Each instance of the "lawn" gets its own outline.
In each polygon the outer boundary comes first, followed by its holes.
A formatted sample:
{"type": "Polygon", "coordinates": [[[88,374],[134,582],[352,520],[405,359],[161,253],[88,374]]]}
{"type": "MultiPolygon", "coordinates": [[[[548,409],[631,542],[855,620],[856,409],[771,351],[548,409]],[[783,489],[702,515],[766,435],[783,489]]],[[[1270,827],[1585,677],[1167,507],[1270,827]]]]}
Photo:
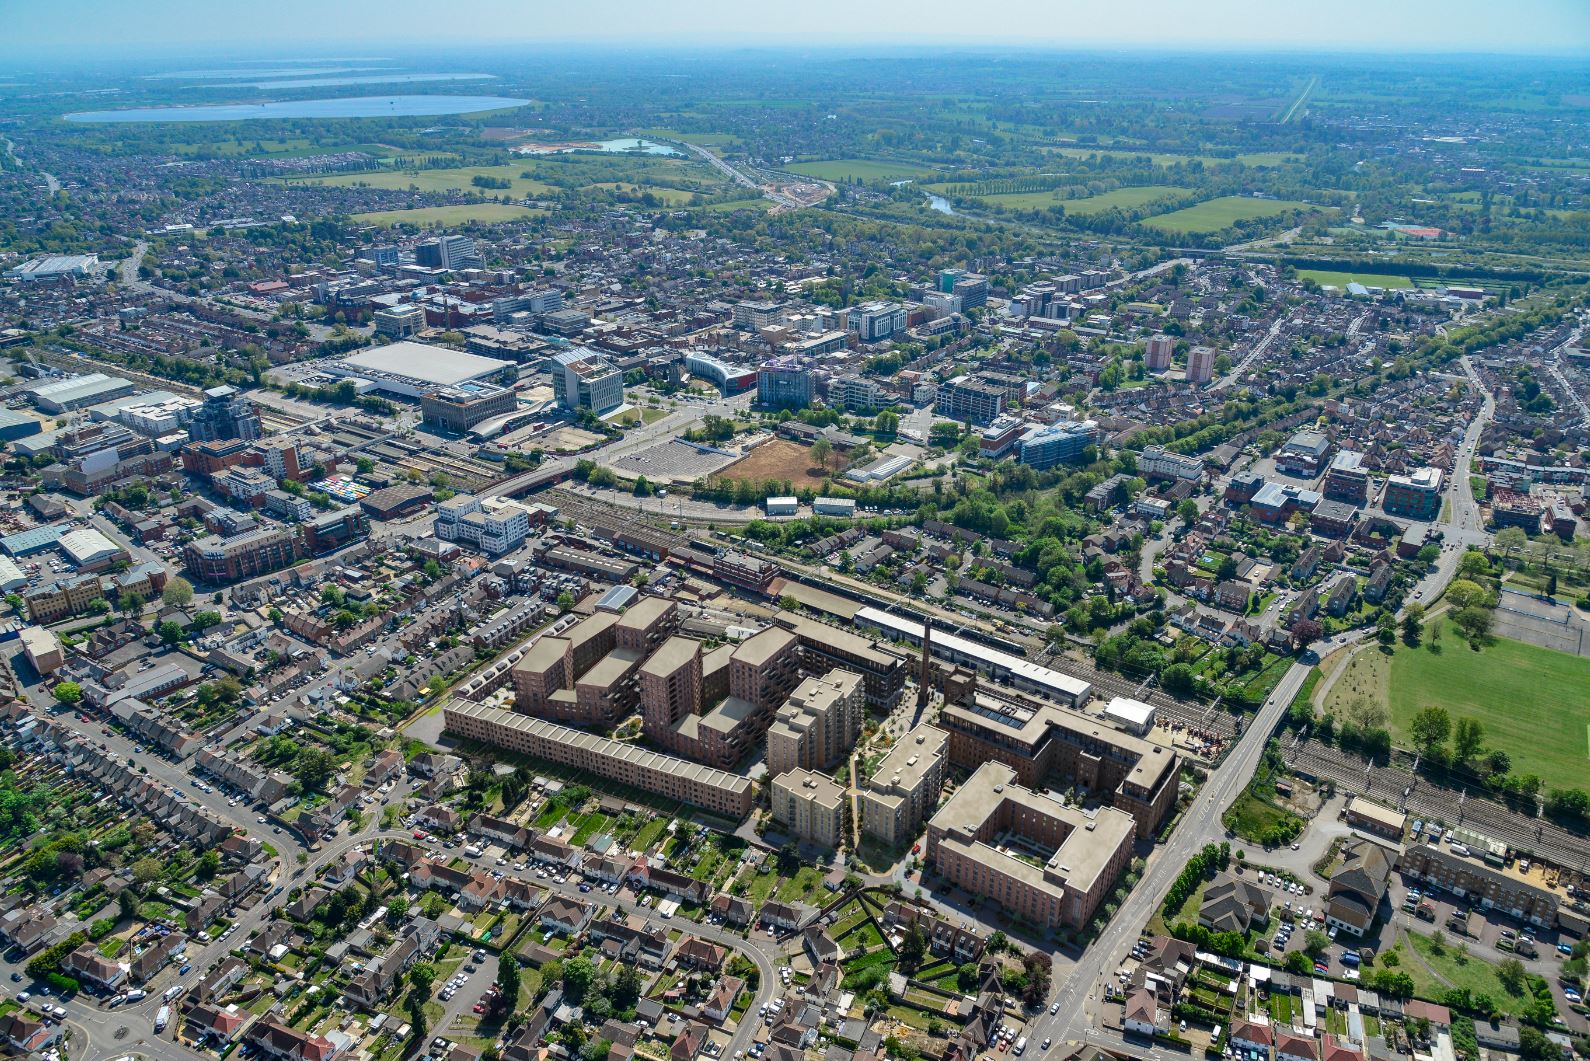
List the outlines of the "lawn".
{"type": "Polygon", "coordinates": [[[831,160],[796,163],[783,167],[789,172],[831,181],[861,180],[865,181],[910,179],[922,176],[929,171],[913,163],[860,159],[837,159],[831,160]]]}
{"type": "Polygon", "coordinates": [[[644,853],[653,845],[666,829],[667,819],[658,816],[642,826],[629,843],[629,849],[644,853]]]}
{"type": "Polygon", "coordinates": [[[492,197],[502,196],[521,198],[544,194],[556,190],[553,186],[537,180],[521,177],[527,169],[525,162],[499,165],[411,171],[407,170],[342,174],[288,179],[288,183],[348,187],[365,187],[403,191],[412,189],[422,192],[447,192],[452,191],[475,192],[492,197]],[[477,188],[471,181],[478,176],[509,181],[511,189],[477,188]]]}
{"type": "Polygon", "coordinates": [[[1296,815],[1257,796],[1249,789],[1245,789],[1223,816],[1223,823],[1244,839],[1261,844],[1268,838],[1274,838],[1278,835],[1276,831],[1295,826],[1300,829],[1301,823],[1296,815]]]}
{"type": "Polygon", "coordinates": [[[1139,223],[1145,227],[1177,234],[1217,232],[1243,220],[1275,217],[1293,210],[1308,210],[1310,205],[1301,201],[1261,199],[1244,196],[1224,196],[1182,209],[1148,218],[1139,223]]]}
{"type": "Polygon", "coordinates": [[[1469,648],[1452,625],[1446,622],[1437,652],[1398,645],[1380,694],[1389,705],[1395,741],[1409,747],[1408,727],[1419,710],[1432,704],[1444,707],[1454,719],[1472,717],[1483,723],[1486,747],[1503,750],[1511,759],[1513,773],[1537,773],[1549,787],[1581,787],[1590,765],[1590,701],[1583,692],[1590,687],[1590,660],[1500,637],[1477,653],[1469,648]]]}
{"type": "Polygon", "coordinates": [[[1520,1014],[1527,1008],[1529,997],[1510,994],[1498,979],[1495,964],[1459,950],[1459,943],[1450,940],[1442,944],[1438,953],[1433,937],[1415,932],[1404,932],[1395,950],[1402,960],[1398,968],[1409,973],[1415,981],[1415,993],[1421,997],[1435,999],[1448,987],[1467,988],[1474,994],[1487,994],[1505,1013],[1520,1014]],[[1417,957],[1407,954],[1406,941],[1417,953],[1417,957]]]}
{"type": "Polygon", "coordinates": [[[1389,289],[1412,289],[1415,285],[1409,277],[1399,275],[1367,272],[1357,273],[1309,269],[1296,271],[1299,279],[1309,279],[1323,286],[1333,286],[1344,290],[1350,282],[1355,282],[1371,287],[1379,287],[1389,289]]]}
{"type": "Polygon", "coordinates": [[[816,894],[821,893],[823,872],[815,866],[803,866],[783,885],[778,894],[778,899],[783,902],[790,903],[806,901],[816,894]]]}
{"type": "Polygon", "coordinates": [[[1134,186],[1121,188],[1093,196],[1069,200],[1063,203],[1066,213],[1089,216],[1114,208],[1129,210],[1187,190],[1173,186],[1134,186]]]}
{"type": "Polygon", "coordinates": [[[755,906],[759,908],[772,896],[778,884],[779,879],[776,873],[770,872],[764,873],[751,871],[747,879],[747,887],[746,898],[755,906]]]}
{"type": "Polygon", "coordinates": [[[593,812],[582,822],[570,841],[571,845],[577,848],[583,847],[588,840],[606,827],[610,820],[607,815],[597,812],[593,812]]]}
{"type": "Polygon", "coordinates": [[[376,211],[352,215],[353,220],[387,226],[407,223],[422,227],[451,225],[469,222],[492,223],[525,219],[542,215],[544,211],[519,206],[496,203],[477,203],[385,211],[376,211]]]}

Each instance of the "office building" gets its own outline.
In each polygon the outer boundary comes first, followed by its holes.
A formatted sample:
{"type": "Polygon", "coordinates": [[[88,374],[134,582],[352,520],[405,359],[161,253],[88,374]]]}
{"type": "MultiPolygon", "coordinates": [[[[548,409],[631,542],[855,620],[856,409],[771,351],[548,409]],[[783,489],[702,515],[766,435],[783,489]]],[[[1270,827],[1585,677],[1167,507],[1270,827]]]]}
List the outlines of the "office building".
{"type": "Polygon", "coordinates": [[[801,409],[811,407],[815,394],[815,380],[809,362],[793,355],[766,360],[759,366],[757,374],[758,404],[768,408],[780,408],[801,409]]]}
{"type": "Polygon", "coordinates": [[[416,264],[433,269],[459,270],[484,267],[484,260],[472,239],[461,235],[452,235],[420,242],[415,249],[416,264]]]}
{"type": "Polygon", "coordinates": [[[1161,334],[1150,337],[1147,341],[1145,349],[1145,369],[1151,372],[1162,372],[1170,367],[1176,341],[1172,336],[1161,334]]]}
{"type": "Polygon", "coordinates": [[[399,248],[395,245],[379,245],[369,248],[366,253],[368,257],[379,270],[395,271],[399,264],[399,248]]]}
{"type": "Polygon", "coordinates": [[[786,306],[782,303],[771,301],[747,301],[737,302],[733,308],[733,323],[736,328],[759,330],[778,323],[782,319],[786,306]]]}
{"type": "Polygon", "coordinates": [[[1082,458],[1090,446],[1095,445],[1099,438],[1098,426],[1093,420],[1079,422],[1069,421],[1031,427],[1020,439],[1018,460],[1021,464],[1040,469],[1046,469],[1082,458]]]}
{"type": "Polygon", "coordinates": [[[1275,465],[1278,472],[1303,478],[1314,478],[1326,465],[1326,460],[1332,448],[1331,440],[1322,432],[1315,430],[1300,430],[1289,438],[1275,458],[1275,465]]]}
{"type": "Polygon", "coordinates": [[[53,633],[39,626],[27,626],[20,631],[19,638],[23,646],[25,656],[38,674],[46,676],[60,668],[65,662],[63,650],[60,642],[53,633]]]}
{"type": "Polygon", "coordinates": [[[861,675],[835,669],[822,677],[808,677],[797,686],[788,699],[777,711],[767,734],[767,769],[771,776],[799,769],[828,770],[841,760],[854,746],[860,734],[865,708],[861,675]]]}
{"type": "Polygon", "coordinates": [[[943,730],[922,722],[889,750],[859,794],[860,827],[864,834],[889,847],[900,847],[914,840],[936,808],[941,794],[947,757],[948,734],[943,730]]]}
{"type": "Polygon", "coordinates": [[[444,708],[444,726],[448,733],[588,772],[604,779],[631,786],[661,797],[691,804],[738,822],[750,814],[753,806],[753,785],[747,778],[718,769],[524,715],[454,699],[444,708]]]}
{"type": "Polygon", "coordinates": [[[484,500],[469,494],[459,494],[439,504],[433,526],[434,533],[439,540],[466,544],[490,555],[500,555],[518,548],[528,536],[530,528],[529,510],[524,504],[503,498],[488,498],[484,500]]]}
{"type": "Polygon", "coordinates": [[[845,790],[828,777],[805,769],[797,769],[774,776],[768,786],[773,820],[783,827],[783,831],[800,841],[831,849],[839,847],[844,839],[844,818],[845,790]]]}
{"type": "Polygon", "coordinates": [[[1188,456],[1170,451],[1159,445],[1145,447],[1138,459],[1138,471],[1145,479],[1197,482],[1202,479],[1205,468],[1204,458],[1188,456]]]}
{"type": "Polygon", "coordinates": [[[1384,494],[1383,507],[1387,514],[1430,523],[1438,518],[1442,505],[1442,471],[1433,467],[1421,467],[1406,475],[1395,475],[1390,477],[1384,494]]]}
{"type": "Polygon", "coordinates": [[[206,582],[230,582],[271,572],[288,566],[301,557],[299,536],[292,530],[283,528],[266,528],[247,531],[230,537],[208,536],[190,543],[185,547],[184,556],[187,569],[196,580],[206,582]]]}
{"type": "Polygon", "coordinates": [[[1334,455],[1324,481],[1323,493],[1326,498],[1356,506],[1366,504],[1369,496],[1369,476],[1363,465],[1364,453],[1342,449],[1334,455]]]}
{"type": "Polygon", "coordinates": [[[303,523],[301,529],[304,550],[308,555],[319,556],[365,538],[369,530],[369,518],[359,506],[346,506],[310,518],[303,523]]]}
{"type": "Polygon", "coordinates": [[[994,901],[1000,909],[1044,930],[1085,928],[1130,860],[1136,830],[1131,816],[1108,806],[1090,815],[1020,785],[1013,770],[995,761],[982,764],[930,820],[927,833],[927,859],[934,869],[960,888],[994,901]]]}
{"type": "Polygon", "coordinates": [[[429,392],[421,398],[422,417],[426,424],[456,434],[462,434],[486,420],[514,412],[518,407],[517,395],[513,390],[489,383],[466,383],[429,392]]]}
{"type": "Polygon", "coordinates": [[[426,326],[426,316],[423,306],[411,303],[378,310],[373,314],[374,332],[392,339],[407,339],[424,330],[426,326]]]}
{"type": "Polygon", "coordinates": [[[904,308],[898,303],[878,301],[864,304],[850,310],[847,315],[847,332],[863,343],[882,341],[905,329],[906,315],[904,308]]]}
{"type": "Polygon", "coordinates": [[[97,575],[83,574],[50,583],[46,583],[23,592],[22,597],[30,621],[42,626],[84,613],[94,601],[103,598],[101,583],[97,575]]]}
{"type": "Polygon", "coordinates": [[[588,349],[578,347],[553,354],[551,366],[554,393],[560,406],[572,412],[587,410],[600,417],[618,408],[624,403],[623,373],[607,357],[588,349]]]}
{"type": "Polygon", "coordinates": [[[194,412],[188,427],[189,439],[194,442],[215,441],[234,439],[250,441],[259,439],[263,434],[260,417],[255,403],[230,386],[217,386],[205,390],[203,404],[194,412]]]}
{"type": "Polygon", "coordinates": [[[997,459],[1004,456],[1017,447],[1023,435],[1029,431],[1032,426],[1018,417],[1009,415],[1001,415],[979,431],[979,455],[986,459],[997,459]]]}
{"type": "Polygon", "coordinates": [[[854,413],[871,413],[893,404],[895,400],[877,380],[851,375],[835,380],[830,387],[830,402],[854,413]]]}
{"type": "Polygon", "coordinates": [[[940,272],[938,289],[941,293],[959,296],[963,309],[972,309],[986,305],[989,288],[989,282],[986,276],[961,269],[945,269],[940,272]]]}

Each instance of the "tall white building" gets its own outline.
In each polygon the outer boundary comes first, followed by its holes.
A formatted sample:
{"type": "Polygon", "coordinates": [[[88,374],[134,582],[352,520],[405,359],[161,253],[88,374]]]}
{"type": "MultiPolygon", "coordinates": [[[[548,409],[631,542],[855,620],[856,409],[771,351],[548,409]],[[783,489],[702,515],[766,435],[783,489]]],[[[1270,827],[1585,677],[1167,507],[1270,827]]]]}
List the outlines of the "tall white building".
{"type": "Polygon", "coordinates": [[[578,347],[554,354],[552,369],[554,392],[559,404],[572,411],[588,409],[599,416],[619,407],[624,401],[623,375],[613,362],[606,357],[591,350],[578,347]]]}
{"type": "Polygon", "coordinates": [[[514,550],[524,543],[530,531],[529,510],[521,503],[498,497],[481,500],[473,495],[459,494],[439,504],[433,527],[437,539],[472,546],[490,555],[498,555],[514,550]]]}

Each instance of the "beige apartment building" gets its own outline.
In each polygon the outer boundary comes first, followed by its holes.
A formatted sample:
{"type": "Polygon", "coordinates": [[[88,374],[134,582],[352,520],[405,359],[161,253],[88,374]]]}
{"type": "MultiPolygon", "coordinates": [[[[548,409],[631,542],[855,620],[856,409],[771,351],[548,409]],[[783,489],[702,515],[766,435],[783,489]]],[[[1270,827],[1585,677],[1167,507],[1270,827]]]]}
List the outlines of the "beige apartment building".
{"type": "Polygon", "coordinates": [[[888,846],[902,846],[914,840],[936,807],[942,791],[949,738],[945,731],[924,723],[914,728],[887,753],[859,795],[860,826],[864,834],[888,846]]]}
{"type": "Polygon", "coordinates": [[[1111,807],[1101,808],[1091,815],[1018,785],[1016,771],[1000,762],[985,762],[930,820],[927,833],[927,858],[938,872],[963,889],[994,900],[1003,908],[1043,928],[1084,928],[1130,860],[1138,825],[1130,813],[1111,807]]]}
{"type": "Polygon", "coordinates": [[[826,770],[842,759],[854,746],[860,734],[865,707],[865,695],[862,676],[848,671],[833,670],[821,677],[810,677],[801,682],[777,713],[767,735],[767,771],[772,777],[797,769],[826,770]]]}
{"type": "Polygon", "coordinates": [[[452,700],[444,707],[444,725],[447,733],[583,770],[597,777],[625,784],[663,797],[689,803],[738,822],[750,814],[753,804],[753,785],[748,779],[728,772],[552,722],[461,700],[452,700]]]}
{"type": "Polygon", "coordinates": [[[773,818],[793,837],[828,848],[837,848],[842,844],[844,836],[843,817],[845,790],[828,777],[802,768],[776,776],[769,785],[773,818]]]}

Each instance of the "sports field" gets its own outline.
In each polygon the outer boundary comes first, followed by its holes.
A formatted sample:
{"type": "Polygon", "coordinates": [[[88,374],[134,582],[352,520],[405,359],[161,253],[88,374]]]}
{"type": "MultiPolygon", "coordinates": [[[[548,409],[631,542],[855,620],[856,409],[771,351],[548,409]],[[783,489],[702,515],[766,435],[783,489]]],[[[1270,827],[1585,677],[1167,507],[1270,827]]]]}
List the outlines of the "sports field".
{"type": "Polygon", "coordinates": [[[1225,229],[1237,221],[1278,216],[1292,210],[1309,209],[1309,204],[1298,201],[1257,199],[1245,196],[1226,196],[1200,203],[1194,206],[1148,218],[1139,223],[1145,227],[1177,234],[1215,232],[1225,229]]]}
{"type": "Polygon", "coordinates": [[[502,203],[473,203],[465,204],[352,214],[353,220],[387,226],[406,223],[419,226],[448,225],[470,222],[490,223],[519,220],[542,215],[545,211],[502,203]]]}
{"type": "Polygon", "coordinates": [[[1093,196],[1068,200],[1063,203],[1066,213],[1087,216],[1103,212],[1112,208],[1127,210],[1148,204],[1186,190],[1182,188],[1171,186],[1134,186],[1121,188],[1093,196]]]}
{"type": "Polygon", "coordinates": [[[928,170],[912,163],[859,159],[839,159],[831,160],[796,163],[783,167],[786,171],[831,181],[858,180],[866,181],[911,179],[924,175],[928,170]]]}
{"type": "Polygon", "coordinates": [[[1469,648],[1454,626],[1444,624],[1437,652],[1399,644],[1390,659],[1374,648],[1356,653],[1346,672],[1336,681],[1325,706],[1336,712],[1357,695],[1389,708],[1393,738],[1400,747],[1412,747],[1408,729],[1414,716],[1426,706],[1443,706],[1454,721],[1465,716],[1479,720],[1484,727],[1485,745],[1508,753],[1514,774],[1535,773],[1550,787],[1582,787],[1590,771],[1590,701],[1583,692],[1590,687],[1590,660],[1500,637],[1477,653],[1469,648]]]}
{"type": "Polygon", "coordinates": [[[1415,284],[1411,278],[1393,274],[1371,273],[1355,273],[1321,270],[1298,270],[1297,274],[1300,279],[1311,279],[1323,286],[1333,286],[1344,290],[1349,283],[1356,282],[1367,286],[1391,289],[1402,289],[1413,288],[1415,284]]]}
{"type": "Polygon", "coordinates": [[[512,163],[504,165],[411,171],[400,170],[342,174],[289,179],[289,183],[347,187],[366,187],[394,190],[415,189],[422,192],[467,191],[489,196],[508,196],[520,198],[553,192],[553,186],[534,179],[523,178],[520,174],[533,167],[523,163],[512,163]],[[512,187],[505,189],[476,187],[471,181],[477,176],[507,180],[512,187]]]}

